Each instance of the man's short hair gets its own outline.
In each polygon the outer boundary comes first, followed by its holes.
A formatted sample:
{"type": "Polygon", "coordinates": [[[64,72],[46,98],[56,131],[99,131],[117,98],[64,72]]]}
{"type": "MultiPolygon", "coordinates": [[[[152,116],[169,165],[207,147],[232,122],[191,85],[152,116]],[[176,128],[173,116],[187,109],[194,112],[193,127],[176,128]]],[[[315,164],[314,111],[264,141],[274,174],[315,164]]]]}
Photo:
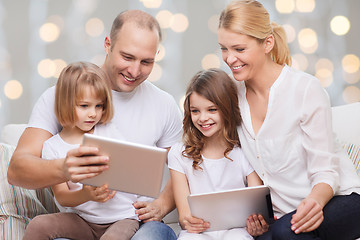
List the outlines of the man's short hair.
{"type": "Polygon", "coordinates": [[[152,31],[157,31],[159,40],[160,43],[162,39],[161,29],[160,26],[158,22],[154,17],[147,13],[143,11],[139,10],[128,10],[123,12],[122,12],[114,19],[111,30],[110,34],[110,38],[112,43],[111,46],[111,51],[114,46],[116,42],[118,33],[122,27],[126,22],[130,22],[135,23],[138,27],[152,31]]]}

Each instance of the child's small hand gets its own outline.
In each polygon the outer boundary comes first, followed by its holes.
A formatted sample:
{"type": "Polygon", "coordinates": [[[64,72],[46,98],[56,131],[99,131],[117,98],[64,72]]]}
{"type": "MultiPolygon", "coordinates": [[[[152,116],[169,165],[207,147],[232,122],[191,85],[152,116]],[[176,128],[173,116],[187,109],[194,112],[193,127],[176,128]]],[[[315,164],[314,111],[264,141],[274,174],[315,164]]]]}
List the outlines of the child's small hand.
{"type": "Polygon", "coordinates": [[[247,220],[247,226],[246,228],[249,234],[255,237],[255,236],[259,236],[268,231],[269,227],[269,226],[265,220],[262,215],[252,214],[254,215],[250,215],[247,220]]]}
{"type": "Polygon", "coordinates": [[[83,185],[83,191],[85,191],[88,195],[89,196],[89,200],[99,202],[105,202],[111,199],[115,196],[116,192],[109,189],[107,184],[104,184],[104,185],[100,187],[96,187],[87,185],[83,185]]]}
{"type": "Polygon", "coordinates": [[[190,215],[191,216],[185,216],[183,220],[182,221],[184,228],[190,233],[199,233],[203,232],[209,228],[210,226],[209,222],[206,222],[202,219],[194,217],[190,215]]]}

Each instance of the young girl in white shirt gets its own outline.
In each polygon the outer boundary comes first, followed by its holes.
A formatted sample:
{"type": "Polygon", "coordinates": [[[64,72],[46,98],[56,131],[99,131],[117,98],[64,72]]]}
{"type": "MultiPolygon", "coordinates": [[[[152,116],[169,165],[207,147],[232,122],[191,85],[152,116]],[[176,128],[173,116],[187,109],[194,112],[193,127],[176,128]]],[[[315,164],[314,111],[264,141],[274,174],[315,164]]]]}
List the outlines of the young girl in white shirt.
{"type": "Polygon", "coordinates": [[[211,223],[205,222],[207,220],[197,218],[191,215],[187,199],[188,194],[204,193],[253,186],[262,184],[260,179],[244,156],[241,149],[237,131],[237,127],[241,124],[236,87],[228,75],[220,69],[209,69],[196,74],[191,81],[187,89],[184,105],[183,136],[183,143],[178,143],[171,148],[168,159],[175,200],[179,216],[179,220],[182,230],[178,239],[254,239],[247,232],[245,228],[237,228],[229,230],[203,232],[210,227],[211,223]]]}
{"type": "MultiPolygon", "coordinates": [[[[63,237],[71,239],[85,240],[96,239],[117,239],[129,240],[137,231],[139,224],[132,204],[138,199],[136,195],[112,191],[105,185],[98,187],[89,186],[71,182],[65,182],[51,187],[61,212],[59,213],[41,215],[34,218],[28,226],[23,239],[51,239],[63,237]]],[[[43,159],[57,159],[64,158],[69,150],[76,148],[81,144],[84,133],[91,133],[119,138],[119,134],[116,129],[109,124],[113,114],[112,97],[107,76],[95,63],[77,62],[68,65],[61,73],[55,89],[55,111],[58,121],[62,126],[62,130],[44,143],[42,154],[43,159]]]]}

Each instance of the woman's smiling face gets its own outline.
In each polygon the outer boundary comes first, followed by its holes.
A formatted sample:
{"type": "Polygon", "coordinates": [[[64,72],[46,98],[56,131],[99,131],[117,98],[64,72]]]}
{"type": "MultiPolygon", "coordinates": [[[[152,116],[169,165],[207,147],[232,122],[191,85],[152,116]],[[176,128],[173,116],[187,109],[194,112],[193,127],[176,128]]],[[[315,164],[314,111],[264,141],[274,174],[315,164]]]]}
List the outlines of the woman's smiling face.
{"type": "Polygon", "coordinates": [[[255,39],[249,36],[242,34],[232,32],[227,30],[221,27],[218,31],[218,42],[220,46],[223,60],[230,68],[232,72],[235,79],[239,81],[242,81],[254,78],[255,74],[260,70],[263,64],[267,57],[265,48],[264,43],[260,43],[255,39]]]}

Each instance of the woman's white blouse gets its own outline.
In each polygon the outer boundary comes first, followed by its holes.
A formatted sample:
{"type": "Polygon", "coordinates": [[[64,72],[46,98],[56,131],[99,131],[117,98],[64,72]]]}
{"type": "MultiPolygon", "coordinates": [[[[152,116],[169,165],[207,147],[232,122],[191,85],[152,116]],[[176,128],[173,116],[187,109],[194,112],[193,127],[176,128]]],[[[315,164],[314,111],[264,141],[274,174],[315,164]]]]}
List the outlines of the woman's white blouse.
{"type": "Polygon", "coordinates": [[[296,70],[285,65],[279,77],[270,89],[267,112],[264,122],[255,136],[252,126],[249,106],[246,99],[246,90],[244,82],[238,82],[239,98],[239,105],[243,121],[238,130],[243,152],[265,184],[270,187],[274,210],[278,217],[296,209],[298,205],[310,192],[313,186],[319,183],[326,183],[331,186],[335,194],[349,194],[354,191],[360,192],[360,180],[345,152],[335,153],[335,147],[332,129],[331,110],[328,97],[319,80],[308,74],[296,70]]]}

